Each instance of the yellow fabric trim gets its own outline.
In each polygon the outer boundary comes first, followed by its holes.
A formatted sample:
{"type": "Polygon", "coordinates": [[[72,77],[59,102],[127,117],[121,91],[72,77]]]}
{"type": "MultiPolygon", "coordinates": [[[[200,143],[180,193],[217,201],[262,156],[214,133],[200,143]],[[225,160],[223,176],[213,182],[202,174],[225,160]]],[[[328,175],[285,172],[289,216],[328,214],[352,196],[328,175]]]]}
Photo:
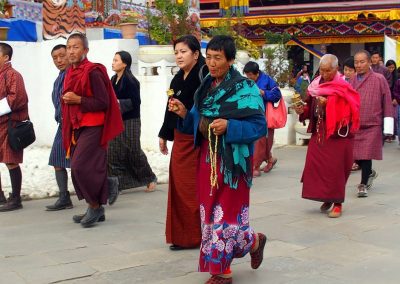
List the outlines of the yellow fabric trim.
{"type": "MultiPolygon", "coordinates": [[[[239,20],[243,23],[250,25],[282,24],[300,24],[309,21],[315,22],[324,21],[330,21],[347,22],[357,20],[359,15],[363,15],[366,17],[371,14],[375,16],[377,19],[396,20],[400,19],[400,9],[393,9],[391,10],[375,10],[363,11],[365,10],[346,12],[318,12],[318,14],[309,13],[299,14],[288,14],[276,16],[270,16],[266,15],[260,16],[246,16],[239,20]]],[[[218,27],[221,20],[222,21],[226,20],[223,18],[204,18],[200,20],[202,28],[218,27]]],[[[232,17],[232,24],[238,23],[238,19],[232,17]]]]}
{"type": "Polygon", "coordinates": [[[221,0],[219,4],[219,8],[222,9],[228,10],[230,7],[245,6],[249,6],[249,0],[221,0]]]}
{"type": "MultiPolygon", "coordinates": [[[[331,37],[309,38],[305,38],[299,37],[299,41],[300,40],[306,44],[318,44],[339,43],[356,43],[377,42],[383,42],[384,40],[384,36],[364,36],[360,35],[362,36],[346,37],[331,37]]],[[[286,44],[289,45],[297,45],[294,41],[290,41],[286,44]]]]}

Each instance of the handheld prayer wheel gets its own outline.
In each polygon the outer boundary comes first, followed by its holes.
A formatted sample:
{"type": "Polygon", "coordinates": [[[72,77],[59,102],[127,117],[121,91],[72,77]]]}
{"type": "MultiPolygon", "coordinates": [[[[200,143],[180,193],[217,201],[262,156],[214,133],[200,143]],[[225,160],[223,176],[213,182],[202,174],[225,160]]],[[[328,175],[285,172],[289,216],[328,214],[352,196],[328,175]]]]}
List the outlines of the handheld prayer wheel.
{"type": "Polygon", "coordinates": [[[295,92],[293,95],[292,99],[291,97],[292,102],[292,106],[297,106],[304,105],[306,104],[302,101],[301,96],[299,93],[295,92]]]}
{"type": "MultiPolygon", "coordinates": [[[[167,95],[169,98],[173,98],[172,97],[174,94],[174,90],[172,89],[168,89],[167,91],[167,95]]],[[[177,109],[179,108],[175,105],[174,104],[173,111],[179,110],[177,109]]]]}

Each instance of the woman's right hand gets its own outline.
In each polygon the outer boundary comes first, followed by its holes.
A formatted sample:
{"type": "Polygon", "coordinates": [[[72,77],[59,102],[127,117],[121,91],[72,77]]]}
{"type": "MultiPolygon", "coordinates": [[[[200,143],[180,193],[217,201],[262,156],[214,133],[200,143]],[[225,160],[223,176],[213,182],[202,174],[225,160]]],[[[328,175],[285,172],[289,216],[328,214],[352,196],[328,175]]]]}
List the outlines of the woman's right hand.
{"type": "Polygon", "coordinates": [[[185,118],[187,113],[187,109],[186,108],[182,102],[175,98],[171,98],[168,103],[168,110],[175,113],[180,117],[184,119],[185,118]]]}
{"type": "Polygon", "coordinates": [[[300,115],[304,113],[304,106],[302,105],[297,105],[293,106],[293,108],[298,115],[300,115]]]}
{"type": "Polygon", "coordinates": [[[159,147],[160,151],[163,155],[167,155],[168,153],[167,140],[163,139],[164,138],[159,138],[159,147]]]}

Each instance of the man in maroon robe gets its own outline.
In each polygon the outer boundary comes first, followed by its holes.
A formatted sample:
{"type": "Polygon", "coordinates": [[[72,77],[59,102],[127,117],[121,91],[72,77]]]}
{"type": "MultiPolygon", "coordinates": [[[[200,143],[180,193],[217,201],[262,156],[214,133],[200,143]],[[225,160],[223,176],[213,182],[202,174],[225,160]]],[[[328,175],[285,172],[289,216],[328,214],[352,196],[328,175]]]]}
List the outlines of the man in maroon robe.
{"type": "Polygon", "coordinates": [[[388,68],[383,65],[384,64],[380,64],[381,56],[379,52],[377,51],[373,51],[371,54],[371,67],[374,72],[382,74],[385,78],[390,86],[392,85],[392,81],[393,79],[391,73],[388,69],[388,68]]]}
{"type": "Polygon", "coordinates": [[[108,194],[107,173],[107,143],[123,131],[123,124],[116,97],[104,66],[90,62],[86,57],[89,50],[87,37],[82,34],[72,34],[67,41],[67,54],[71,67],[67,69],[64,82],[64,90],[62,110],[63,123],[62,127],[63,145],[67,152],[67,157],[71,155],[71,174],[76,193],[79,199],[85,199],[88,204],[88,208],[85,214],[77,215],[73,217],[74,222],[79,223],[84,227],[89,227],[99,221],[105,221],[104,209],[102,205],[107,203],[108,194]]]}
{"type": "Polygon", "coordinates": [[[353,88],[360,93],[360,130],[355,134],[354,149],[354,158],[362,169],[361,177],[361,181],[357,188],[358,190],[358,197],[368,197],[368,190],[372,187],[373,181],[377,176],[377,172],[372,169],[372,160],[382,160],[382,151],[383,139],[382,128],[385,135],[393,135],[393,126],[394,122],[393,115],[393,109],[390,90],[386,79],[382,74],[371,71],[371,56],[368,51],[362,50],[355,53],[354,60],[357,75],[349,81],[353,88]]]}
{"type": "Polygon", "coordinates": [[[310,120],[308,131],[312,133],[308,147],[305,165],[302,178],[303,185],[302,198],[323,202],[320,208],[321,212],[326,213],[332,218],[340,217],[345,196],[346,183],[350,173],[353,161],[353,134],[359,127],[359,94],[342,77],[338,71],[338,58],[331,54],[326,54],[321,58],[319,70],[320,74],[307,88],[307,105],[295,106],[295,110],[300,116],[300,121],[310,120]]]}
{"type": "Polygon", "coordinates": [[[28,99],[22,76],[12,67],[11,62],[13,51],[12,47],[6,43],[0,43],[0,163],[5,163],[9,171],[11,183],[12,191],[7,201],[2,190],[0,180],[0,212],[5,211],[10,211],[22,208],[20,193],[21,192],[22,174],[19,164],[23,162],[23,150],[15,151],[10,148],[7,132],[9,120],[16,121],[22,121],[28,119],[28,99]]]}

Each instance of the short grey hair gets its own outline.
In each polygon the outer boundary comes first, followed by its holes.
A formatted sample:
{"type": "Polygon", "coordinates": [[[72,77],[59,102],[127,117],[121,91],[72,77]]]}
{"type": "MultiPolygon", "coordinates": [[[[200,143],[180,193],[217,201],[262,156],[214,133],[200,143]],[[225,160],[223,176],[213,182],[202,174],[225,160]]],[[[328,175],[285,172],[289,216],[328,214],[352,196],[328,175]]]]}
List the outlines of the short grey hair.
{"type": "Polygon", "coordinates": [[[87,38],[85,34],[81,33],[77,33],[79,32],[71,34],[68,38],[67,40],[67,44],[70,39],[80,39],[85,49],[88,49],[89,47],[88,39],[87,38]]]}
{"type": "Polygon", "coordinates": [[[338,60],[338,59],[335,55],[331,54],[326,54],[322,56],[319,63],[319,67],[322,64],[330,63],[332,68],[337,68],[339,63],[338,60]]]}

